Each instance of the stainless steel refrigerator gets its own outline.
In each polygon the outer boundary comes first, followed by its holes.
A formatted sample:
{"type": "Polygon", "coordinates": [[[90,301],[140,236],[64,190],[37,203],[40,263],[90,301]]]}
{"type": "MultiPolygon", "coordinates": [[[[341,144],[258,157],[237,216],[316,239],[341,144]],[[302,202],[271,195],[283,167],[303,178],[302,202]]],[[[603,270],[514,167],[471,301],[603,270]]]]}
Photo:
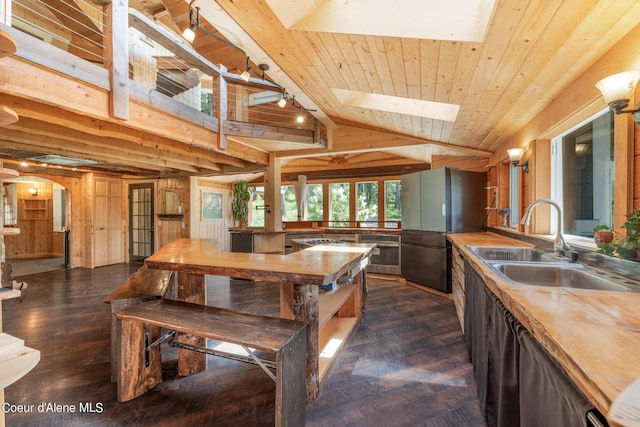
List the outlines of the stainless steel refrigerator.
{"type": "Polygon", "coordinates": [[[470,232],[482,231],[486,215],[486,174],[481,172],[469,172],[446,168],[440,168],[401,176],[402,229],[401,250],[401,275],[407,280],[445,292],[451,293],[451,247],[446,238],[447,233],[470,232]]]}

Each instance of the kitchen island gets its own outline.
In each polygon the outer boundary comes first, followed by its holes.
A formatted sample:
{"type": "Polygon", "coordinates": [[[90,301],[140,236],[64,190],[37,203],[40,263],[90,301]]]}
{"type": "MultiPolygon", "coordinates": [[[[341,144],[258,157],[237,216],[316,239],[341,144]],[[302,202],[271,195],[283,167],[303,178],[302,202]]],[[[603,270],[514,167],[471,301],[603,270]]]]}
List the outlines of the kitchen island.
{"type": "MultiPolygon", "coordinates": [[[[449,239],[458,250],[466,262],[483,281],[488,289],[560,365],[583,394],[608,420],[611,425],[619,425],[611,413],[612,406],[622,393],[640,377],[640,366],[638,362],[640,353],[640,293],[617,292],[559,287],[555,288],[517,285],[508,283],[468,249],[467,245],[504,246],[524,246],[523,242],[491,233],[450,234],[449,239]]],[[[637,403],[640,399],[640,395],[634,398],[637,403]]]]}
{"type": "MultiPolygon", "coordinates": [[[[366,265],[375,244],[319,245],[288,255],[223,252],[215,240],[182,238],[173,240],[144,261],[147,268],[178,271],[177,300],[206,305],[205,275],[214,275],[262,281],[280,286],[280,316],[305,322],[308,326],[307,343],[307,404],[316,399],[320,389],[334,363],[361,319],[366,283],[366,265]],[[343,276],[351,277],[354,283],[341,285],[331,292],[322,295],[319,287],[336,283],[343,276]]],[[[206,369],[205,355],[191,352],[182,352],[179,357],[179,372],[186,375],[206,369]]]]}

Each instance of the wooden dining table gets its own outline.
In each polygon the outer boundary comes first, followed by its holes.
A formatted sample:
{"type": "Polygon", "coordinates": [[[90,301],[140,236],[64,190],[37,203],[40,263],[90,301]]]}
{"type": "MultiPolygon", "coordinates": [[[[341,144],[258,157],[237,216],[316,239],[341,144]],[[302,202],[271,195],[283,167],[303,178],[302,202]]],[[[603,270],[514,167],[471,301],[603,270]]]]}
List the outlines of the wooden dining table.
{"type": "MultiPolygon", "coordinates": [[[[359,243],[314,246],[288,255],[224,252],[215,239],[181,238],[172,241],[145,260],[146,268],[177,271],[177,283],[173,299],[207,305],[205,275],[213,275],[260,281],[267,285],[280,284],[280,317],[303,321],[308,325],[307,346],[307,404],[315,400],[324,381],[361,319],[366,295],[366,266],[375,244],[359,243]],[[328,285],[333,289],[328,293],[320,288],[328,285]]],[[[206,370],[206,355],[180,349],[178,364],[179,375],[189,375],[206,370]]],[[[201,345],[203,340],[198,337],[190,337],[193,343],[201,345]]]]}

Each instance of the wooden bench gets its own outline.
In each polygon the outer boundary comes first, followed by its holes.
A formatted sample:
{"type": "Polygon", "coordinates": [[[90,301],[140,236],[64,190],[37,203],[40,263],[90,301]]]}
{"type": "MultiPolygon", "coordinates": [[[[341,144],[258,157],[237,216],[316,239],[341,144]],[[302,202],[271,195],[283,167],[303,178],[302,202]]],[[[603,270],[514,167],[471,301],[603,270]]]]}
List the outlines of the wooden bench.
{"type": "Polygon", "coordinates": [[[291,320],[250,314],[233,310],[163,299],[145,302],[113,313],[117,319],[118,359],[117,397],[120,402],[125,402],[141,395],[162,381],[160,342],[167,338],[175,341],[171,344],[183,350],[190,350],[228,357],[260,365],[276,381],[275,426],[302,426],[305,422],[306,400],[306,354],[307,326],[302,322],[291,320]],[[201,337],[243,346],[251,354],[245,358],[192,344],[191,340],[181,341],[182,334],[188,338],[201,337]],[[249,348],[275,355],[275,362],[257,358],[249,348]],[[177,333],[177,337],[172,337],[170,333],[160,338],[160,327],[177,333]],[[271,373],[268,367],[275,368],[276,374],[271,373]]]}
{"type": "Polygon", "coordinates": [[[113,313],[133,305],[152,300],[164,297],[170,287],[173,272],[162,270],[152,270],[143,265],[120,286],[111,292],[103,301],[110,304],[111,312],[111,382],[116,382],[118,370],[117,363],[117,353],[118,355],[116,328],[116,319],[113,313]]]}

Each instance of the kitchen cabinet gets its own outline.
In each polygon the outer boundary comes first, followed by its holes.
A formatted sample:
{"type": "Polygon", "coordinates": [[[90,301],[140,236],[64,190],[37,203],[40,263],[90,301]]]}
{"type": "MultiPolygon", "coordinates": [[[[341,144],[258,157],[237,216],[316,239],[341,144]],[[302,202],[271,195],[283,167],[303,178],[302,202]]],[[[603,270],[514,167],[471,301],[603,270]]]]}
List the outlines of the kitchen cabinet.
{"type": "Polygon", "coordinates": [[[466,285],[465,284],[465,273],[464,258],[459,249],[453,245],[452,250],[451,276],[452,280],[452,295],[456,312],[464,334],[464,314],[466,285]]]}
{"type": "Polygon", "coordinates": [[[470,265],[465,264],[465,283],[466,287],[464,316],[465,342],[475,372],[481,408],[486,417],[489,426],[578,426],[599,425],[588,420],[595,417],[605,426],[605,420],[576,386],[563,369],[486,286],[483,280],[470,265]]]}

